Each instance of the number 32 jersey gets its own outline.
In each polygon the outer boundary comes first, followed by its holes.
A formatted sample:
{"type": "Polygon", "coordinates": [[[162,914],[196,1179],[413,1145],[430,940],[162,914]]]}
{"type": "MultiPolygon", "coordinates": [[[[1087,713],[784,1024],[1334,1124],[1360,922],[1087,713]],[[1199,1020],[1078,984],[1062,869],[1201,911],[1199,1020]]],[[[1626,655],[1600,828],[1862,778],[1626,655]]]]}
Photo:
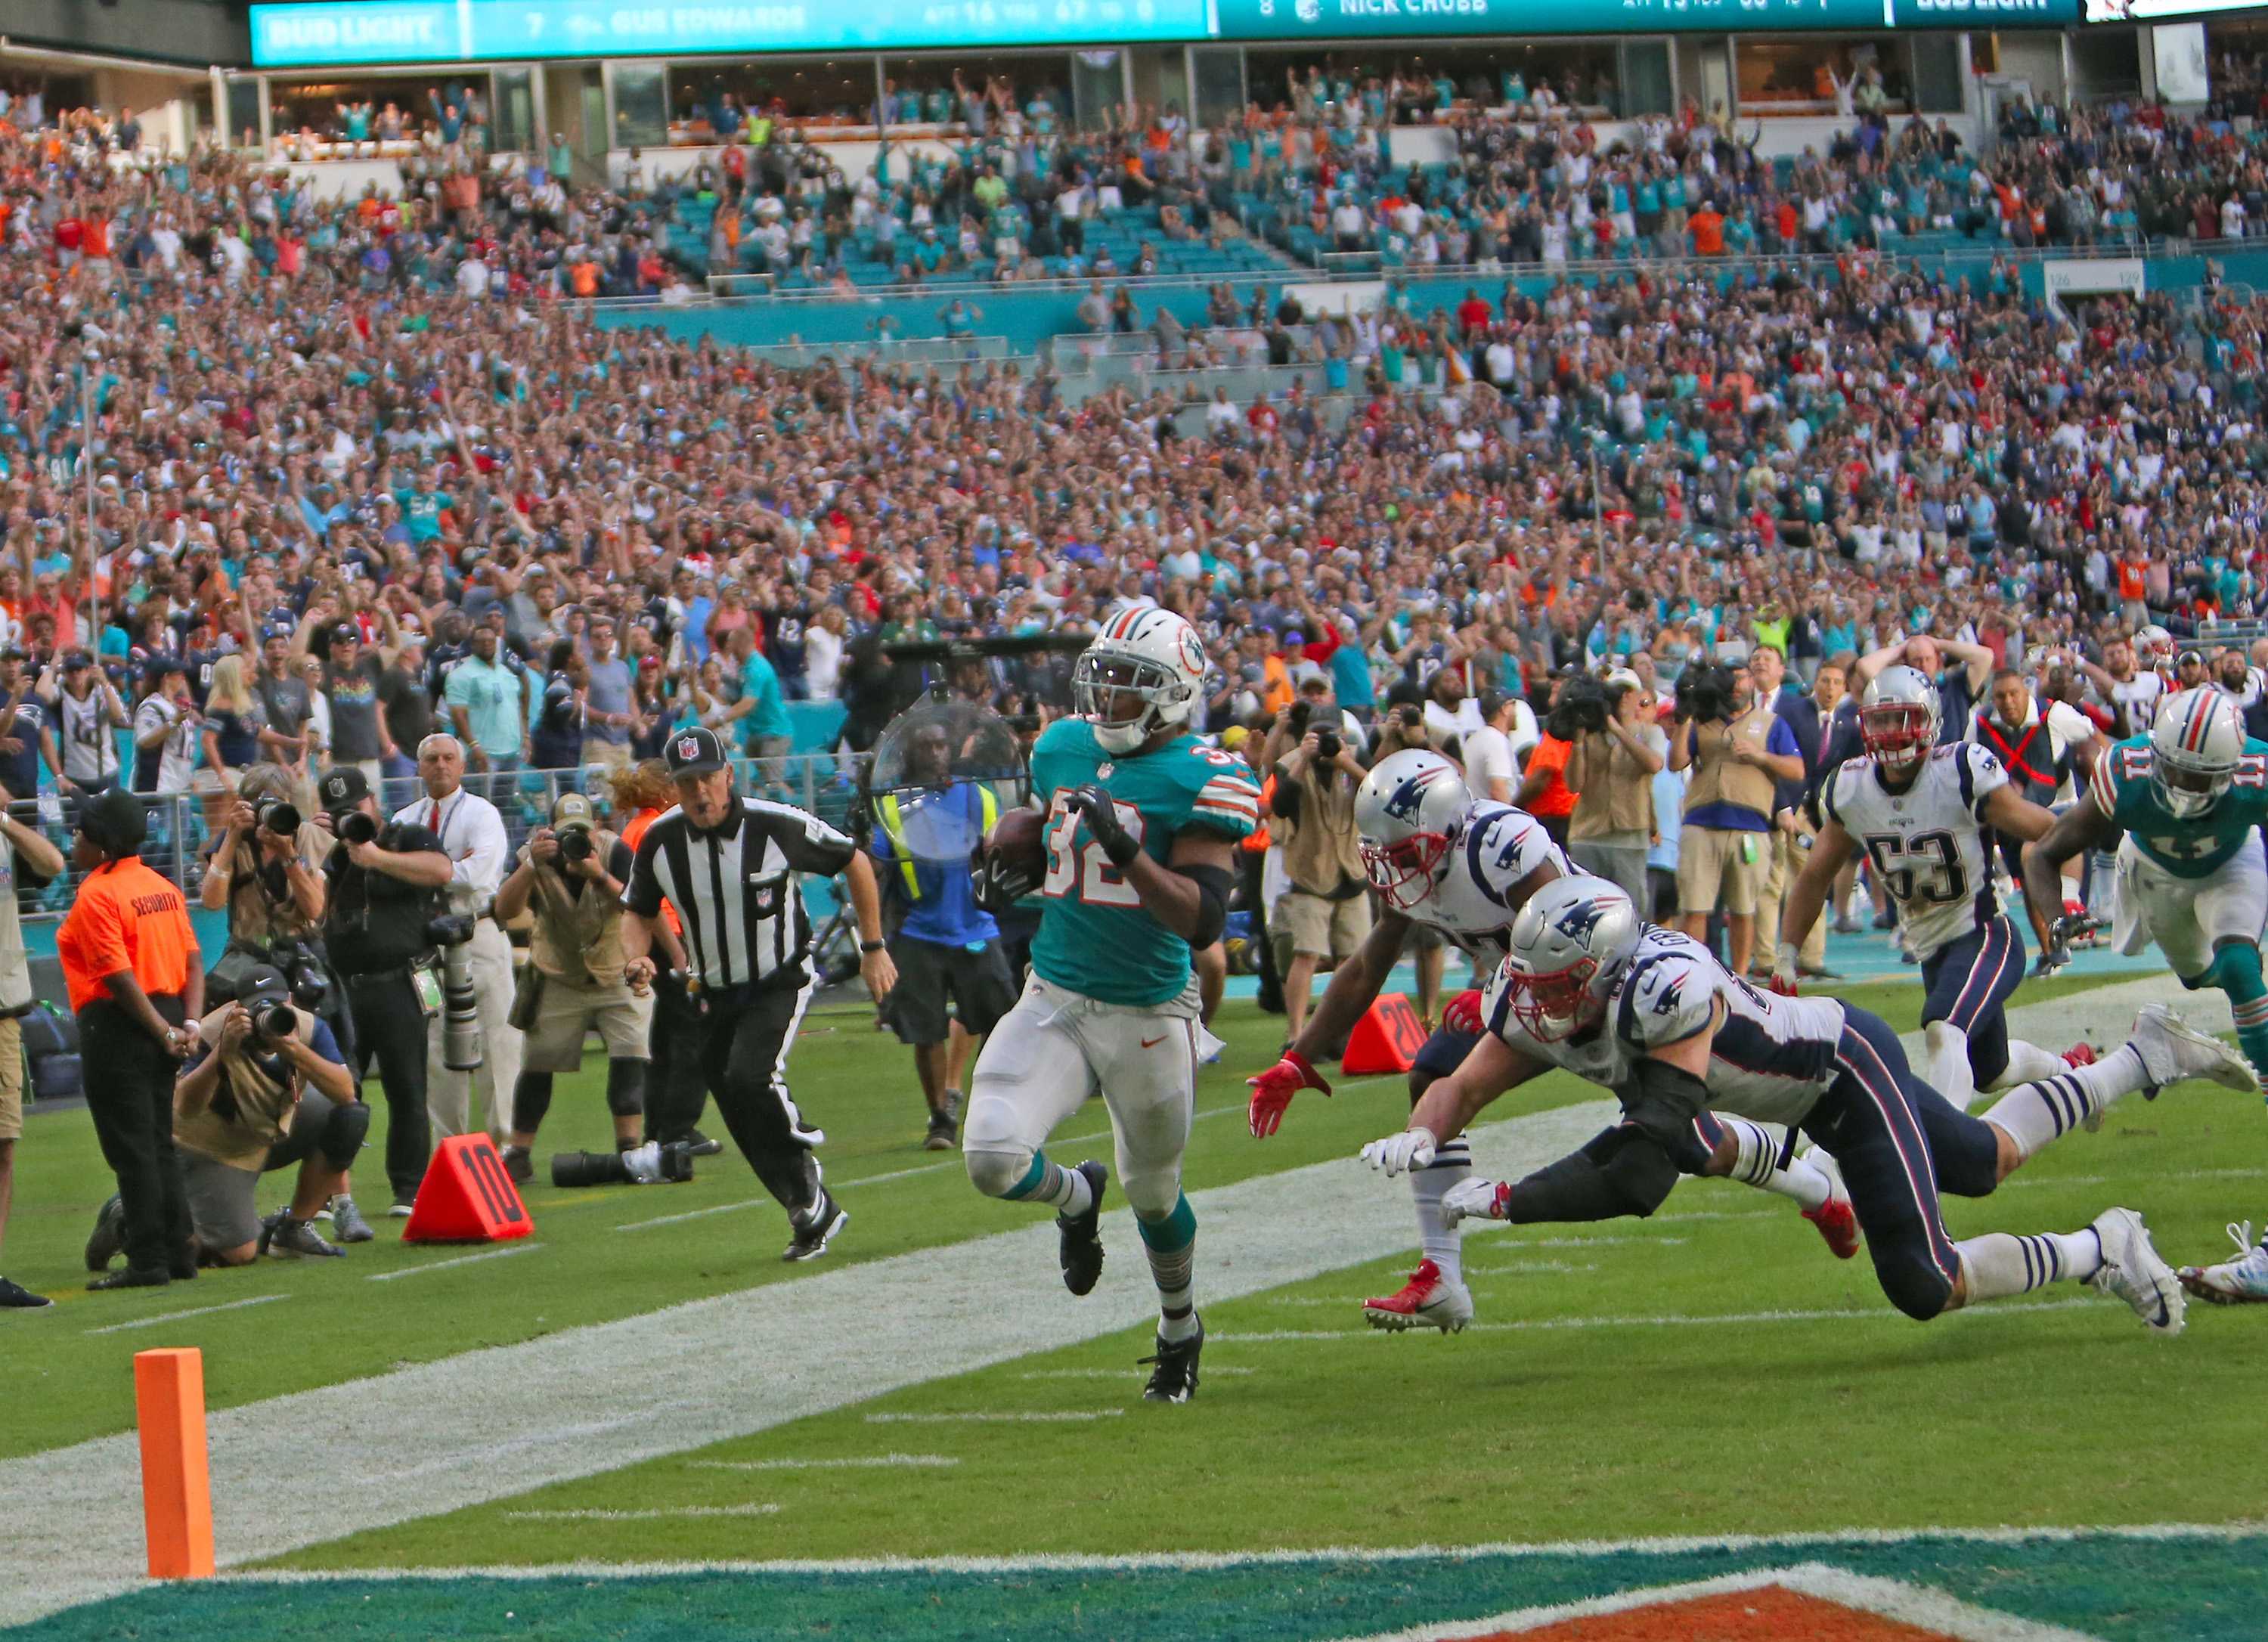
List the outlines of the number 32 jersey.
{"type": "Polygon", "coordinates": [[[1871,755],[1846,762],[1821,792],[1821,810],[1854,839],[1898,908],[1900,924],[1916,959],[1923,961],[1997,917],[2000,910],[1992,880],[1984,808],[1991,794],[2008,784],[2008,775],[1997,755],[1977,744],[1962,742],[1937,746],[1903,792],[1887,789],[1871,755]]]}
{"type": "Polygon", "coordinates": [[[1152,917],[1064,800],[1071,791],[1092,783],[1109,792],[1120,820],[1151,859],[1164,865],[1179,832],[1197,828],[1239,842],[1258,828],[1260,794],[1247,761],[1184,736],[1140,756],[1115,756],[1102,749],[1085,719],[1065,718],[1049,725],[1030,755],[1031,794],[1046,813],[1046,862],[1040,929],[1032,945],[1032,967],[1046,981],[1104,1003],[1154,1008],[1180,996],[1189,982],[1189,944],[1152,917]]]}
{"type": "Polygon", "coordinates": [[[2242,847],[2256,828],[2268,822],[2268,743],[2248,738],[2229,788],[2204,816],[2176,818],[2164,805],[2153,778],[2155,757],[2147,735],[2123,741],[2103,751],[2096,760],[2090,791],[2097,809],[2125,833],[2141,853],[2176,878],[2196,880],[2212,875],[2242,847]]]}

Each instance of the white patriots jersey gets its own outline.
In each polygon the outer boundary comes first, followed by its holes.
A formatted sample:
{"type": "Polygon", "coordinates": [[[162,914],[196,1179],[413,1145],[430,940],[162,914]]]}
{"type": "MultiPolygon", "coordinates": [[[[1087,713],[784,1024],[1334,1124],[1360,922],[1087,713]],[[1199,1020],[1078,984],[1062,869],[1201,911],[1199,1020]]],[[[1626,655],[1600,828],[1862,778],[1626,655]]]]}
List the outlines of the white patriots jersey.
{"type": "Polygon", "coordinates": [[[1474,804],[1453,835],[1439,881],[1408,915],[1413,921],[1441,931],[1465,951],[1491,966],[1500,962],[1507,952],[1504,933],[1515,913],[1512,899],[1521,883],[1541,865],[1551,865],[1563,875],[1574,874],[1570,862],[1535,817],[1510,805],[1484,800],[1474,804]]]}
{"type": "Polygon", "coordinates": [[[1636,1066],[1649,1052],[1686,1040],[1708,1028],[1721,998],[1725,1009],[1712,1041],[1706,1082],[1712,1108],[1761,1121],[1791,1125],[1802,1120],[1838,1075],[1837,1055],[1844,1027],[1844,1006],[1832,998],[1790,998],[1760,991],[1730,975],[1705,946],[1680,932],[1646,924],[1633,955],[1609,995],[1601,1025],[1572,1039],[1546,1042],[1532,1037],[1508,1012],[1501,968],[1484,1001],[1484,1020],[1515,1051],[1617,1092],[1629,1087],[1636,1066]]]}
{"type": "Polygon", "coordinates": [[[1984,815],[1986,799],[2009,782],[2007,769],[1995,754],[1975,742],[1937,746],[1904,792],[1892,792],[1884,786],[1871,755],[1845,762],[1822,791],[1822,812],[1853,838],[1899,910],[1901,927],[1916,958],[1925,960],[1999,916],[1984,815]]]}

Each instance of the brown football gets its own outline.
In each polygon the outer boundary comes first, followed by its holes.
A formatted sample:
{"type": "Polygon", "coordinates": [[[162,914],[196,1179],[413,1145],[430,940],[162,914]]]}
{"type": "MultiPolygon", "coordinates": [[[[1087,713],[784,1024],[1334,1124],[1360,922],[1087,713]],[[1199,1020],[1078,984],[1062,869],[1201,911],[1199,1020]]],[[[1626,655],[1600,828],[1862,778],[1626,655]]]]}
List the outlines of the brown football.
{"type": "Polygon", "coordinates": [[[1004,861],[1024,867],[1036,876],[1042,868],[1045,854],[1043,814],[1036,808],[1020,807],[1005,811],[998,818],[986,840],[986,847],[1004,861]]]}

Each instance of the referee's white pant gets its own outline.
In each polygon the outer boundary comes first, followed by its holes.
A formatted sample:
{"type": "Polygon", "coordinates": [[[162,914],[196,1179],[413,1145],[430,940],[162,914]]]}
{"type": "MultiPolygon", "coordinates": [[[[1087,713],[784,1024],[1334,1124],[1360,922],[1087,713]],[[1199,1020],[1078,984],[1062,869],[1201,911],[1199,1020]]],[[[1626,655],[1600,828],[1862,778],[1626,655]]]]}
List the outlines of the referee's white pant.
{"type": "Polygon", "coordinates": [[[443,1054],[444,1014],[437,1014],[428,1022],[428,1109],[436,1140],[471,1130],[470,1096],[475,1084],[480,1091],[488,1130],[501,1146],[512,1128],[511,1100],[521,1071],[524,1049],[523,1034],[507,1023],[515,990],[510,937],[490,917],[477,921],[469,946],[470,965],[483,1052],[482,1065],[471,1074],[446,1067],[443,1054]]]}

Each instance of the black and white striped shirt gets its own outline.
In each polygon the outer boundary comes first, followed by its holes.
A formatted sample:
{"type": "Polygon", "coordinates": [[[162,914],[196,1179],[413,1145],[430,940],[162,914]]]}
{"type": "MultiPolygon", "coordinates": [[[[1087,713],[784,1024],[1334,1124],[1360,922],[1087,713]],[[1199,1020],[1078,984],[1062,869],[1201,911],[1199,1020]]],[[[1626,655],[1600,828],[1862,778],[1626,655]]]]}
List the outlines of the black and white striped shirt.
{"type": "Polygon", "coordinates": [[[679,913],[690,965],[705,989],[803,985],[812,932],[796,878],[799,873],[833,876],[847,867],[857,849],[850,838],[795,806],[740,797],[738,814],[713,831],[696,828],[681,808],[672,808],[655,820],[642,839],[622,902],[629,909],[650,919],[659,916],[665,898],[679,913]]]}

